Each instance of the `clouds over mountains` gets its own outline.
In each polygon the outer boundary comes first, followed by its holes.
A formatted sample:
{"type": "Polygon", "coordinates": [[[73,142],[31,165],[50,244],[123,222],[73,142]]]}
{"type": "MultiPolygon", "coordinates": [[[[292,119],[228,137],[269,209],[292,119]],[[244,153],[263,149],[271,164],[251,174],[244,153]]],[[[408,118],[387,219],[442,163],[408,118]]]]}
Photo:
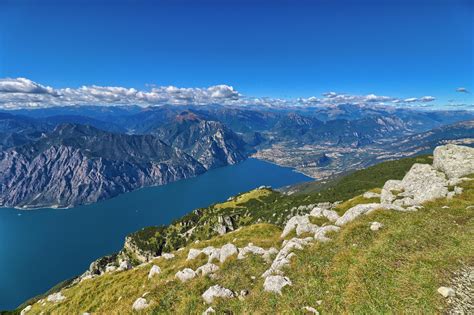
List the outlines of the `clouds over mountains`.
{"type": "Polygon", "coordinates": [[[336,106],[342,104],[352,104],[372,106],[383,105],[403,106],[424,103],[429,103],[435,100],[434,96],[413,97],[404,99],[386,96],[381,96],[373,94],[363,95],[354,95],[332,92],[325,93],[320,97],[315,97],[292,99],[283,99],[262,97],[256,98],[242,95],[231,86],[227,85],[217,85],[204,88],[182,88],[171,86],[153,86],[145,90],[139,90],[132,88],[93,85],[76,88],[66,88],[58,89],[35,82],[25,78],[2,78],[0,82],[0,108],[28,108],[75,105],[137,105],[141,106],[174,105],[207,105],[212,104],[249,106],[250,105],[271,107],[300,106],[314,107],[321,106],[336,106]]]}

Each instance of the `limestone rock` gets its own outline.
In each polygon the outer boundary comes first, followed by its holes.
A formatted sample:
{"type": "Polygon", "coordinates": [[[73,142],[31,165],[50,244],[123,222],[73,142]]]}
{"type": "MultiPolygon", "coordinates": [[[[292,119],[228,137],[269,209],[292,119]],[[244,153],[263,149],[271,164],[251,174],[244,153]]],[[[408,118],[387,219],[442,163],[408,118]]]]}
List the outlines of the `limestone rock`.
{"type": "Polygon", "coordinates": [[[311,223],[308,216],[304,215],[305,216],[299,216],[299,215],[291,218],[287,223],[281,235],[282,238],[286,237],[289,233],[295,229],[296,229],[296,233],[298,236],[304,233],[314,233],[318,227],[318,226],[311,223]]]}
{"type": "Polygon", "coordinates": [[[462,146],[451,144],[439,146],[434,149],[433,156],[433,166],[434,168],[443,172],[450,178],[457,178],[474,173],[474,149],[466,146],[462,146]]]}
{"type": "Polygon", "coordinates": [[[229,243],[221,247],[220,251],[220,255],[219,259],[221,263],[225,262],[225,261],[227,258],[238,254],[238,250],[236,246],[233,244],[229,243]]]}
{"type": "Polygon", "coordinates": [[[370,228],[370,230],[374,231],[378,231],[379,229],[383,227],[383,224],[378,222],[372,222],[370,228]]]}
{"type": "Polygon", "coordinates": [[[331,232],[336,232],[340,230],[340,227],[331,225],[327,225],[329,226],[324,226],[318,229],[315,234],[314,237],[314,239],[321,242],[325,242],[330,240],[326,235],[326,233],[331,232]]]}
{"type": "Polygon", "coordinates": [[[201,250],[197,249],[195,249],[191,248],[188,253],[187,260],[192,260],[196,258],[201,254],[201,250]]]}
{"type": "Polygon", "coordinates": [[[175,256],[174,254],[170,253],[162,253],[162,255],[161,255],[164,259],[168,260],[174,258],[175,256]]]}
{"type": "Polygon", "coordinates": [[[264,290],[268,292],[272,292],[277,293],[281,295],[282,294],[281,290],[286,286],[290,286],[293,284],[292,283],[289,278],[278,275],[274,276],[270,276],[266,277],[264,284],[264,290]]]}
{"type": "Polygon", "coordinates": [[[190,280],[196,277],[196,275],[195,271],[189,268],[186,268],[182,270],[177,272],[175,275],[175,277],[179,279],[181,282],[185,282],[190,280]]]}
{"type": "Polygon", "coordinates": [[[161,268],[159,266],[155,265],[153,265],[149,272],[148,277],[148,279],[150,279],[154,276],[161,273],[161,268]]]}
{"type": "Polygon", "coordinates": [[[402,180],[389,180],[387,181],[386,181],[382,189],[381,194],[381,203],[384,204],[392,204],[393,202],[396,198],[396,194],[392,193],[395,192],[402,192],[403,190],[402,180]]]}
{"type": "Polygon", "coordinates": [[[441,287],[437,290],[443,297],[448,298],[446,297],[451,297],[455,296],[455,290],[449,287],[441,287]]]}
{"type": "Polygon", "coordinates": [[[202,295],[202,297],[206,303],[211,304],[214,300],[214,298],[232,298],[236,295],[230,290],[220,286],[221,285],[214,285],[206,290],[202,295]]]}
{"type": "Polygon", "coordinates": [[[331,210],[321,207],[315,207],[310,213],[309,215],[317,218],[326,217],[329,221],[334,222],[339,218],[339,216],[337,212],[333,210],[331,210]]]}
{"type": "Polygon", "coordinates": [[[67,297],[63,296],[61,292],[57,292],[49,295],[48,294],[47,301],[55,303],[64,301],[66,298],[67,297]]]}
{"type": "Polygon", "coordinates": [[[404,177],[402,181],[403,192],[399,195],[403,198],[400,200],[396,200],[392,203],[402,206],[409,206],[418,205],[424,202],[440,198],[446,197],[448,190],[448,183],[445,174],[436,170],[431,166],[427,164],[421,164],[415,163],[404,177]]]}
{"type": "Polygon", "coordinates": [[[375,203],[372,203],[368,204],[360,204],[353,207],[346,211],[343,216],[338,219],[335,223],[337,226],[341,226],[346,224],[352,221],[357,218],[357,217],[370,211],[375,209],[382,208],[381,204],[375,203]]]}
{"type": "Polygon", "coordinates": [[[219,270],[219,267],[216,265],[212,263],[206,263],[206,264],[196,269],[196,274],[200,274],[203,276],[213,273],[219,270]]]}
{"type": "Polygon", "coordinates": [[[138,311],[142,310],[148,307],[149,305],[146,299],[140,297],[133,303],[132,308],[133,310],[138,311]]]}

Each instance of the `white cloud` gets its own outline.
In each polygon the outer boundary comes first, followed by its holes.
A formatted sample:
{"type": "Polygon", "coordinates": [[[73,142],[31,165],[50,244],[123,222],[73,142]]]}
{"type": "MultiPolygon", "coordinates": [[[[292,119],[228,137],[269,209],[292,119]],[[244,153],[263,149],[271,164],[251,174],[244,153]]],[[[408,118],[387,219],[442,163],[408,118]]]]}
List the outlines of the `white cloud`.
{"type": "Polygon", "coordinates": [[[48,86],[44,86],[25,78],[18,78],[14,79],[10,78],[4,78],[0,80],[0,93],[17,93],[40,94],[44,94],[57,95],[57,92],[52,88],[48,86]]]}
{"type": "Polygon", "coordinates": [[[464,93],[469,93],[468,89],[467,89],[463,87],[460,87],[456,89],[457,92],[464,93]]]}
{"type": "Polygon", "coordinates": [[[419,99],[422,102],[431,102],[435,100],[435,97],[431,96],[424,96],[419,99]]]}
{"type": "Polygon", "coordinates": [[[155,106],[164,105],[202,105],[215,104],[241,106],[286,107],[298,106],[303,107],[335,107],[346,104],[361,106],[399,106],[415,106],[424,105],[436,99],[432,96],[401,98],[373,94],[361,95],[354,95],[346,93],[328,92],[319,97],[313,96],[306,98],[287,99],[266,97],[255,97],[245,96],[241,94],[231,86],[222,84],[203,88],[184,88],[172,86],[159,86],[149,85],[143,90],[132,88],[94,85],[71,88],[55,89],[24,78],[10,79],[11,78],[0,79],[0,108],[29,108],[76,105],[102,105],[106,106],[121,105],[155,106]]]}

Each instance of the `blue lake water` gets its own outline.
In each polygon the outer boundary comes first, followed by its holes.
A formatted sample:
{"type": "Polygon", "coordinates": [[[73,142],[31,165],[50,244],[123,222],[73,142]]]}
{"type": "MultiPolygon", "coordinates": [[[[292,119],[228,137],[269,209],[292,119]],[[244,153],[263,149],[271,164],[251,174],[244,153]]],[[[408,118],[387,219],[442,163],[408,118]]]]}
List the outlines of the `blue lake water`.
{"type": "Polygon", "coordinates": [[[279,187],[311,179],[288,168],[253,159],[249,159],[239,164],[212,170],[198,177],[181,181],[163,186],[145,188],[94,204],[65,210],[47,209],[24,211],[6,208],[0,210],[0,310],[14,308],[27,299],[38,294],[43,293],[56,284],[81,273],[86,270],[91,262],[101,256],[120,250],[126,235],[145,226],[166,224],[196,208],[204,207],[216,202],[224,201],[230,196],[263,185],[279,187]]]}

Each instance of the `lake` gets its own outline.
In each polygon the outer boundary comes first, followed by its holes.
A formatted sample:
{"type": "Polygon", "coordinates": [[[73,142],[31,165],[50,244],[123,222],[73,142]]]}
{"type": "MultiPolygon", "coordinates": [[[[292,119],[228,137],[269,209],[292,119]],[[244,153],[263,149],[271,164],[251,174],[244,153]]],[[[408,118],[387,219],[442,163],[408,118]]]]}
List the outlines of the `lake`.
{"type": "Polygon", "coordinates": [[[279,187],[312,179],[290,169],[254,159],[249,159],[239,164],[212,170],[198,177],[180,181],[163,186],[145,188],[90,205],[82,206],[64,210],[52,209],[44,209],[23,211],[9,208],[0,209],[0,309],[13,309],[29,298],[45,292],[57,283],[80,274],[85,271],[93,260],[121,249],[126,235],[145,226],[167,224],[194,209],[225,200],[232,195],[264,185],[279,187]]]}

